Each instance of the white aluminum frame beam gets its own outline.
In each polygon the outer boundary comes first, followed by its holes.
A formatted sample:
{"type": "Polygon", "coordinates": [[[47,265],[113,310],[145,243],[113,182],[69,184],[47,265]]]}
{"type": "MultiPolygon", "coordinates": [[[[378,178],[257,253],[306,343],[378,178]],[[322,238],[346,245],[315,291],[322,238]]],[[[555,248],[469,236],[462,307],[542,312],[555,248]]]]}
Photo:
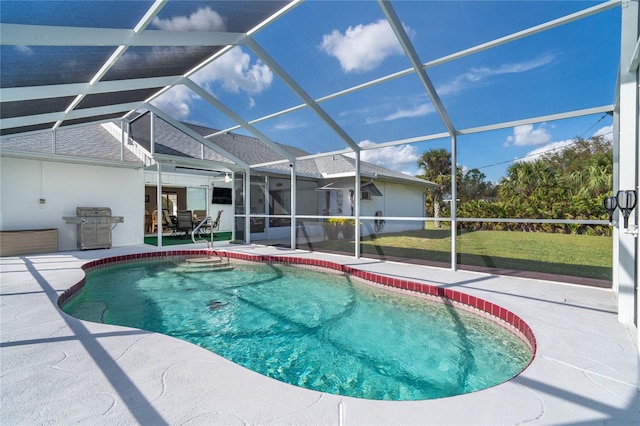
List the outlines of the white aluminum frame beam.
{"type": "Polygon", "coordinates": [[[154,153],[152,158],[157,162],[166,165],[173,165],[176,167],[191,168],[200,169],[204,171],[217,171],[229,173],[236,171],[241,171],[245,169],[232,163],[228,163],[219,161],[196,159],[185,157],[177,157],[173,155],[154,153]]]}
{"type": "Polygon", "coordinates": [[[500,123],[470,128],[458,130],[458,135],[465,135],[513,127],[530,124],[534,124],[549,121],[553,121],[578,117],[602,113],[610,113],[614,110],[615,106],[611,104],[595,107],[553,114],[500,123]]]}
{"type": "MultiPolygon", "coordinates": [[[[527,29],[457,52],[422,64],[422,68],[428,68],[436,66],[477,53],[548,30],[552,29],[565,24],[585,18],[610,9],[619,6],[621,0],[612,0],[606,2],[527,29]]],[[[409,68],[379,78],[317,99],[316,102],[320,103],[398,78],[406,76],[414,72],[414,68],[409,68]]]]}
{"type": "Polygon", "coordinates": [[[51,152],[41,152],[23,151],[7,149],[2,149],[0,152],[0,157],[46,161],[51,162],[77,164],[89,164],[107,167],[112,167],[134,169],[141,169],[145,167],[144,163],[140,162],[127,162],[119,160],[111,160],[98,158],[84,157],[55,153],[52,148],[51,152]]]}
{"type": "Polygon", "coordinates": [[[613,8],[617,7],[621,4],[621,0],[611,0],[586,9],[570,14],[524,30],[519,31],[503,37],[451,54],[438,59],[433,60],[424,64],[425,67],[431,67],[455,60],[514,41],[533,35],[597,14],[613,8]]]}
{"type": "Polygon", "coordinates": [[[290,172],[291,172],[290,193],[290,218],[291,216],[290,225],[290,245],[292,250],[297,250],[297,220],[296,216],[297,194],[297,178],[296,165],[295,161],[291,163],[290,172]]]}
{"type": "Polygon", "coordinates": [[[28,116],[4,118],[0,118],[0,128],[5,129],[49,123],[58,121],[80,119],[95,116],[99,116],[123,112],[138,108],[142,105],[142,101],[122,104],[115,104],[99,107],[91,108],[87,108],[71,111],[68,113],[58,112],[32,115],[28,116]]]}
{"type": "MultiPolygon", "coordinates": [[[[305,104],[301,104],[296,106],[282,110],[247,122],[252,125],[280,116],[285,115],[285,114],[306,108],[308,106],[305,104]]],[[[211,135],[226,133],[234,131],[242,127],[237,125],[225,129],[211,135]]]]}
{"type": "Polygon", "coordinates": [[[30,46],[144,46],[148,47],[159,46],[214,46],[243,45],[247,37],[245,33],[192,31],[141,30],[138,34],[134,30],[128,29],[98,28],[13,24],[1,24],[0,29],[0,45],[30,46]]]}
{"type": "Polygon", "coordinates": [[[166,77],[157,77],[109,81],[99,81],[92,86],[88,83],[74,83],[66,84],[22,87],[4,88],[0,88],[0,99],[5,102],[54,98],[61,97],[76,96],[80,93],[93,94],[109,93],[152,88],[181,84],[183,76],[168,76],[166,77]]]}
{"type": "Polygon", "coordinates": [[[294,157],[280,146],[273,141],[246,121],[240,116],[192,80],[185,77],[184,82],[185,86],[191,90],[211,105],[239,124],[239,125],[281,156],[293,163],[294,157]]]}
{"type": "Polygon", "coordinates": [[[407,34],[399,18],[395,12],[389,1],[378,0],[378,3],[400,43],[407,57],[411,63],[416,74],[420,80],[423,86],[430,98],[437,112],[451,136],[456,135],[456,130],[450,117],[429,77],[428,76],[418,56],[416,51],[407,34]]]}
{"type": "MultiPolygon", "coordinates": [[[[422,64],[422,68],[429,68],[458,59],[529,36],[572,22],[576,21],[619,6],[621,2],[620,0],[612,0],[600,4],[530,28],[503,37],[495,40],[472,47],[434,60],[422,64]]],[[[398,78],[409,75],[415,72],[414,68],[410,68],[345,89],[316,99],[315,102],[319,104],[346,95],[398,78]]],[[[292,107],[249,121],[250,124],[254,124],[305,108],[308,104],[301,104],[296,106],[292,107]]],[[[237,130],[241,126],[236,126],[222,130],[223,133],[237,130]]],[[[446,136],[450,136],[449,132],[446,136]]]]}
{"type": "Polygon", "coordinates": [[[228,159],[240,167],[245,169],[249,167],[247,163],[230,153],[202,137],[201,135],[177,120],[174,119],[155,106],[151,105],[144,106],[151,112],[158,116],[165,121],[202,144],[228,159]]]}
{"type": "Polygon", "coordinates": [[[639,38],[634,49],[631,60],[630,59],[629,64],[628,71],[631,72],[637,70],[640,65],[640,38],[639,38]]]}
{"type": "MultiPolygon", "coordinates": [[[[129,45],[120,44],[105,63],[101,67],[95,75],[89,80],[89,85],[92,86],[102,79],[124,53],[125,53],[129,45]]],[[[132,33],[134,37],[138,37],[143,30],[150,24],[152,20],[164,6],[167,2],[167,0],[156,0],[141,19],[136,25],[132,33]]],[[[73,102],[69,105],[65,111],[65,118],[55,123],[53,130],[60,126],[66,118],[80,103],[84,99],[89,92],[86,91],[79,94],[73,102]]]]}
{"type": "MultiPolygon", "coordinates": [[[[619,112],[618,116],[619,134],[614,135],[614,145],[617,141],[618,155],[617,165],[614,160],[614,168],[618,167],[618,176],[619,186],[613,190],[638,190],[639,164],[640,150],[638,146],[638,138],[640,125],[638,101],[639,103],[638,71],[632,67],[633,55],[640,32],[640,25],[638,21],[640,14],[638,1],[625,1],[622,10],[619,79],[619,112]]],[[[634,323],[638,325],[637,311],[640,295],[638,287],[638,271],[637,267],[639,259],[638,235],[633,235],[622,228],[621,212],[617,210],[618,245],[613,244],[618,251],[618,262],[612,266],[618,269],[617,282],[613,282],[618,294],[618,320],[623,323],[634,323]]],[[[640,207],[636,207],[629,218],[629,227],[638,226],[638,212],[640,207]]]]}
{"type": "Polygon", "coordinates": [[[330,115],[325,112],[291,76],[259,45],[254,40],[249,38],[247,42],[247,46],[297,95],[312,110],[354,151],[358,152],[361,148],[358,145],[333,119],[330,115]]]}

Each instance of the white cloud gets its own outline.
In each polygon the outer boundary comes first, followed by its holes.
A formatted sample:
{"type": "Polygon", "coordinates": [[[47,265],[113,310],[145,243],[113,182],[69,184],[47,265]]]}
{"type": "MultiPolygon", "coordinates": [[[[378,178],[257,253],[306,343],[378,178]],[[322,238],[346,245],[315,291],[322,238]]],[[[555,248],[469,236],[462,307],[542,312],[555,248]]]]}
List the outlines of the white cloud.
{"type": "Polygon", "coordinates": [[[358,122],[364,122],[364,124],[372,124],[382,122],[387,122],[405,118],[421,117],[435,112],[435,108],[428,100],[427,95],[423,93],[416,96],[408,97],[393,96],[380,99],[375,105],[367,105],[360,109],[340,112],[340,116],[345,117],[353,115],[358,122]]]}
{"type": "MultiPolygon", "coordinates": [[[[386,20],[381,20],[370,24],[350,27],[343,34],[337,30],[333,30],[330,34],[324,35],[320,49],[328,54],[337,58],[344,72],[364,72],[374,69],[388,57],[395,54],[402,54],[403,50],[392,29],[386,20]]],[[[410,29],[406,28],[409,34],[414,32],[410,29]]]]}
{"type": "MultiPolygon", "coordinates": [[[[419,156],[417,152],[417,148],[411,145],[400,145],[371,150],[365,150],[361,151],[361,160],[370,163],[393,170],[399,171],[405,174],[414,175],[417,169],[417,163],[419,156]]],[[[366,139],[358,144],[362,147],[370,147],[376,144],[366,139]]]]}
{"type": "Polygon", "coordinates": [[[178,16],[166,19],[161,19],[157,17],[152,20],[152,25],[162,30],[169,31],[226,31],[226,25],[223,18],[216,12],[209,7],[199,9],[188,17],[184,16],[178,16]]]}
{"type": "MultiPolygon", "coordinates": [[[[576,141],[575,139],[567,139],[569,140],[558,141],[546,144],[529,152],[524,157],[514,160],[518,162],[532,162],[549,153],[559,152],[570,146],[574,145],[576,141]]],[[[507,138],[511,140],[517,139],[519,134],[522,139],[527,140],[546,139],[546,137],[539,135],[547,135],[546,130],[541,127],[534,130],[532,126],[520,126],[514,129],[514,137],[507,138]],[[539,132],[537,136],[535,132],[539,132]]],[[[612,140],[612,132],[613,126],[605,126],[594,133],[593,136],[603,136],[608,140],[612,140]]],[[[533,143],[523,144],[526,145],[533,145],[533,143]]]]}
{"type": "Polygon", "coordinates": [[[278,124],[276,124],[273,128],[276,130],[284,130],[284,131],[298,128],[302,128],[307,126],[307,123],[300,121],[298,121],[294,122],[290,121],[288,122],[282,122],[278,124]]]}
{"type": "Polygon", "coordinates": [[[24,54],[25,55],[31,55],[33,54],[33,50],[31,47],[27,46],[17,45],[18,46],[14,46],[14,49],[20,53],[24,54]]]}
{"type": "Polygon", "coordinates": [[[184,86],[175,86],[151,102],[155,106],[165,112],[170,116],[179,120],[187,118],[190,114],[191,110],[190,106],[193,99],[193,93],[184,86]]]}
{"type": "Polygon", "coordinates": [[[383,118],[381,121],[392,121],[397,119],[414,117],[427,115],[427,114],[435,112],[435,108],[430,104],[422,104],[410,109],[400,109],[393,113],[383,118]]]}
{"type": "Polygon", "coordinates": [[[241,91],[252,94],[258,94],[269,88],[273,80],[273,72],[259,60],[252,64],[250,55],[244,52],[241,47],[236,47],[196,73],[191,77],[195,82],[203,86],[211,83],[217,81],[221,82],[223,88],[228,91],[233,93],[237,93],[241,91]]]}
{"type": "MultiPolygon", "coordinates": [[[[251,57],[240,48],[236,47],[192,76],[193,80],[202,87],[207,88],[214,82],[219,81],[225,91],[235,93],[244,92],[250,94],[257,94],[269,88],[273,79],[273,74],[262,62],[251,63],[251,57]]],[[[180,119],[188,118],[194,98],[194,94],[184,86],[177,86],[156,99],[153,104],[157,106],[174,117],[180,119]]],[[[255,99],[249,96],[247,101],[250,108],[255,107],[255,99]]],[[[161,52],[155,52],[154,55],[161,55],[161,52]]],[[[128,58],[132,60],[137,58],[128,58]]]]}
{"type": "Polygon", "coordinates": [[[164,65],[168,58],[173,59],[182,55],[188,54],[198,48],[181,46],[153,46],[150,51],[146,52],[143,54],[129,50],[121,57],[116,66],[124,68],[129,67],[144,67],[152,69],[152,68],[164,65]]]}
{"type": "Polygon", "coordinates": [[[513,135],[508,137],[505,146],[512,144],[517,146],[540,145],[549,143],[551,140],[551,136],[543,125],[541,125],[537,128],[531,125],[514,126],[513,135]]]}
{"type": "Polygon", "coordinates": [[[538,159],[545,154],[550,153],[554,151],[560,151],[569,146],[574,144],[576,140],[565,140],[551,143],[541,147],[529,152],[522,158],[515,160],[518,162],[532,162],[538,159]]]}
{"type": "Polygon", "coordinates": [[[610,125],[602,128],[597,131],[593,134],[594,138],[596,136],[603,136],[605,140],[612,141],[613,139],[613,127],[614,126],[610,125]]]}
{"type": "Polygon", "coordinates": [[[519,73],[529,71],[548,64],[552,62],[555,56],[551,54],[546,54],[528,61],[509,64],[505,64],[497,68],[482,67],[478,68],[473,68],[467,72],[457,76],[451,81],[438,87],[437,90],[440,95],[445,95],[455,93],[461,91],[490,77],[498,75],[519,73]]]}
{"type": "MultiPolygon", "coordinates": [[[[233,93],[259,94],[271,86],[273,79],[273,73],[262,63],[258,61],[251,63],[251,56],[238,47],[231,50],[213,62],[196,73],[191,77],[196,83],[209,90],[213,82],[220,82],[224,90],[233,93]]],[[[209,7],[200,8],[189,16],[179,16],[167,19],[154,18],[152,25],[162,30],[169,31],[226,31],[226,25],[223,17],[209,7]]],[[[178,118],[186,118],[189,114],[194,95],[188,90],[182,88],[169,91],[153,103],[166,110],[175,113],[178,118]]],[[[157,47],[143,60],[151,64],[161,63],[165,57],[176,54],[176,49],[188,49],[183,47],[157,47]]],[[[255,106],[255,98],[248,97],[247,103],[250,109],[255,106]]],[[[141,61],[139,57],[128,58],[127,53],[123,59],[141,61]]]]}

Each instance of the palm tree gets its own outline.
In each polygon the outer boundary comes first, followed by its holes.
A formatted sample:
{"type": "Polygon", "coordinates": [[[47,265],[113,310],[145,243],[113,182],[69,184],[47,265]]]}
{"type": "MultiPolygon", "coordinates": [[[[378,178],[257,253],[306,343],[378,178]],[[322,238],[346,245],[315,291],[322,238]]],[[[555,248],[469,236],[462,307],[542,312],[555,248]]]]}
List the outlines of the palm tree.
{"type": "Polygon", "coordinates": [[[585,197],[599,198],[604,194],[611,192],[613,185],[613,177],[611,165],[602,165],[594,163],[589,165],[585,170],[579,171],[575,171],[567,177],[567,184],[570,185],[573,194],[585,197]]]}
{"type": "Polygon", "coordinates": [[[425,172],[417,176],[421,178],[437,184],[437,187],[432,188],[431,196],[433,204],[433,214],[436,219],[435,224],[436,227],[441,228],[441,223],[437,220],[440,216],[442,196],[446,193],[450,192],[451,178],[451,155],[446,149],[432,149],[424,152],[417,162],[420,170],[425,172]]]}

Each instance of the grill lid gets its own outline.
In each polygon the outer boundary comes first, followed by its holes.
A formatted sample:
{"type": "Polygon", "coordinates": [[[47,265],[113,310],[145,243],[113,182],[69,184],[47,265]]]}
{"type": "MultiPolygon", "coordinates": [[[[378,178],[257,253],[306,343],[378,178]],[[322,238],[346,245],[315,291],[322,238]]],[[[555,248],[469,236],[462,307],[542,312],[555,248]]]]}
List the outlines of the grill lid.
{"type": "Polygon", "coordinates": [[[76,215],[79,217],[111,217],[111,209],[107,207],[76,207],[76,215]]]}
{"type": "Polygon", "coordinates": [[[76,212],[77,216],[74,217],[68,216],[62,218],[69,224],[77,224],[83,226],[97,226],[103,224],[115,224],[114,226],[125,221],[123,216],[111,216],[111,209],[107,207],[77,207],[76,212]]]}

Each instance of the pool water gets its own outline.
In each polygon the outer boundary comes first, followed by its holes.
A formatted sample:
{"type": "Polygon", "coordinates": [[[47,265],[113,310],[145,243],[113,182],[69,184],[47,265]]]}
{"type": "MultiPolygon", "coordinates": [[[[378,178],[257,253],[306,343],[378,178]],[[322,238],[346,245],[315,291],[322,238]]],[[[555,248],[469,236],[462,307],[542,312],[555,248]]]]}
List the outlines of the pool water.
{"type": "Polygon", "coordinates": [[[528,346],[512,333],[486,319],[448,305],[395,293],[362,284],[343,276],[287,266],[264,264],[236,264],[233,270],[207,272],[180,262],[146,261],[106,267],[88,273],[85,286],[79,295],[64,307],[65,312],[82,319],[149,330],[182,339],[212,351],[240,365],[286,383],[329,393],[379,400],[417,400],[439,398],[476,391],[507,381],[521,371],[530,361],[532,353],[528,346]]]}

